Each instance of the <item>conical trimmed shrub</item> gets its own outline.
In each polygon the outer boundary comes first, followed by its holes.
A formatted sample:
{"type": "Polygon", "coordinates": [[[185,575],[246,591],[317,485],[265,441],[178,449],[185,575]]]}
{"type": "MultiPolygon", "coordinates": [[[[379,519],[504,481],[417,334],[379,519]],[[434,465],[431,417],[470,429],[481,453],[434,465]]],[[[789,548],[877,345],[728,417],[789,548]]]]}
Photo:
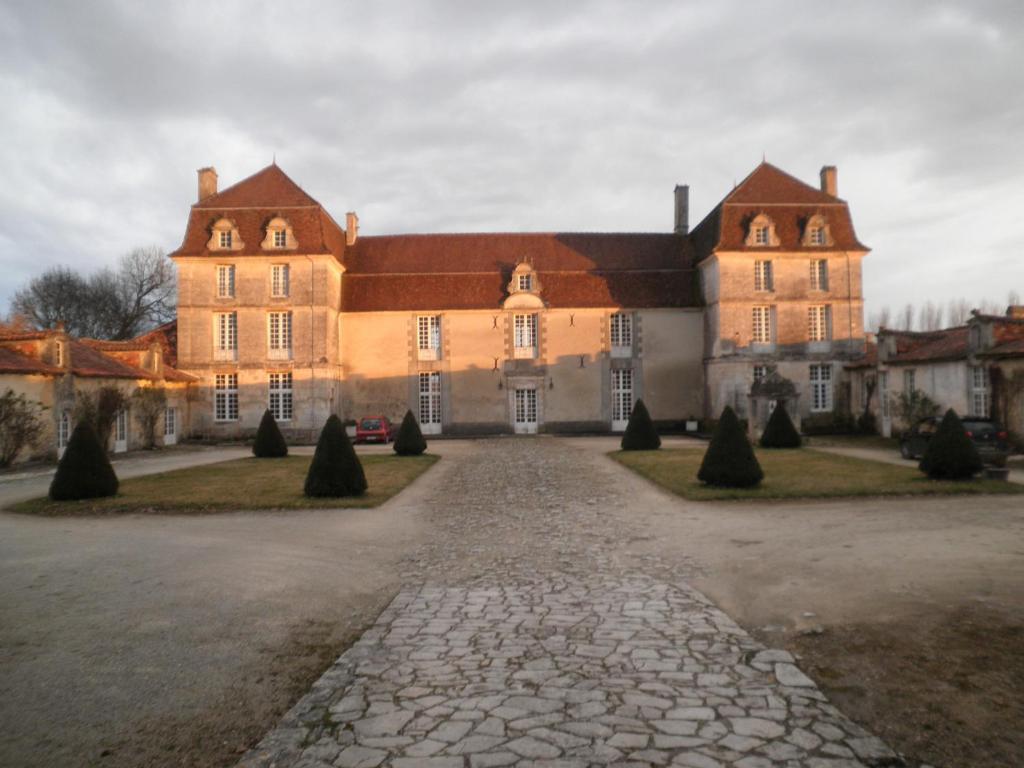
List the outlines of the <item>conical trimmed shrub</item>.
{"type": "Polygon", "coordinates": [[[394,452],[401,456],[421,455],[427,448],[427,442],[423,436],[419,425],[411,410],[408,410],[403,419],[393,445],[394,452]]]}
{"type": "Polygon", "coordinates": [[[698,480],[709,485],[724,487],[749,487],[757,485],[763,478],[764,474],[754,454],[753,450],[735,413],[731,407],[726,406],[721,415],[698,473],[698,480]]]}
{"type": "Polygon", "coordinates": [[[621,447],[623,451],[646,450],[655,450],[660,447],[661,442],[648,411],[642,399],[638,399],[634,405],[625,431],[621,440],[621,447]]]}
{"type": "Polygon", "coordinates": [[[801,438],[794,425],[783,403],[779,402],[774,409],[760,438],[760,446],[767,448],[799,448],[802,442],[801,438]]]}
{"type": "Polygon", "coordinates": [[[362,495],[368,487],[363,468],[339,418],[335,415],[331,415],[323,428],[305,481],[304,492],[306,496],[317,497],[338,497],[362,495]]]}
{"type": "Polygon", "coordinates": [[[267,408],[261,420],[252,449],[254,456],[261,458],[280,458],[288,455],[288,449],[287,444],[270,410],[267,408]]]}
{"type": "Polygon", "coordinates": [[[920,469],[933,479],[967,479],[983,469],[983,465],[975,445],[967,435],[963,424],[953,409],[949,409],[944,416],[938,429],[929,441],[919,465],[920,469]]]}
{"type": "Polygon", "coordinates": [[[84,421],[78,423],[74,429],[59,463],[49,490],[49,497],[56,501],[98,498],[116,495],[119,485],[118,479],[107,457],[106,451],[99,441],[91,425],[84,421]]]}

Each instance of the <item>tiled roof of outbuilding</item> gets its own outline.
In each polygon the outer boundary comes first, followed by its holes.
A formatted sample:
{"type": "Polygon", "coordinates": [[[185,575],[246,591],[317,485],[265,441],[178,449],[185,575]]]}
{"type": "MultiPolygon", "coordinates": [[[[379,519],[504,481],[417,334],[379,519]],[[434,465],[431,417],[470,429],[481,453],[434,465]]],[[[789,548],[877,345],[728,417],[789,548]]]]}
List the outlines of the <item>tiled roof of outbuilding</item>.
{"type": "Polygon", "coordinates": [[[888,356],[885,361],[889,364],[901,364],[935,362],[950,360],[965,359],[968,354],[968,329],[966,325],[937,331],[921,332],[887,332],[897,338],[897,354],[888,356]]]}
{"type": "Polygon", "coordinates": [[[14,350],[0,346],[0,374],[30,374],[53,375],[61,375],[65,372],[57,367],[43,362],[38,359],[21,354],[14,350]]]}

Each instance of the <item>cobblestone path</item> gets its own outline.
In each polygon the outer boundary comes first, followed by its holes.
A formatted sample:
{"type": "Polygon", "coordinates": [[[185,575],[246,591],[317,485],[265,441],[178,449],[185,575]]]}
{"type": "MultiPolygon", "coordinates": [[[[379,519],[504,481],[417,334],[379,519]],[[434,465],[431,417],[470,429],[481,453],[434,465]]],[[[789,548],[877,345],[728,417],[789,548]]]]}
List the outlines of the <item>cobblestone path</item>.
{"type": "Polygon", "coordinates": [[[474,442],[466,455],[446,458],[422,504],[436,533],[408,563],[405,587],[369,631],[334,664],[263,742],[242,760],[242,766],[484,768],[488,766],[688,766],[692,768],[844,768],[905,765],[890,749],[837,712],[785,651],[765,649],[683,580],[687,565],[639,559],[629,553],[631,492],[637,481],[592,454],[553,439],[474,442]]]}

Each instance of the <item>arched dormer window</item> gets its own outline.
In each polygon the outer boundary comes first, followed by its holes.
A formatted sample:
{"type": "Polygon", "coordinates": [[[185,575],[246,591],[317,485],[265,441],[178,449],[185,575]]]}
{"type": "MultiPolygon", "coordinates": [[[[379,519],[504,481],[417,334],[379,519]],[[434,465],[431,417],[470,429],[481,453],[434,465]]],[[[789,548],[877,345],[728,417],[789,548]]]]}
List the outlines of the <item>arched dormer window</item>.
{"type": "Polygon", "coordinates": [[[295,250],[298,245],[293,233],[292,228],[287,219],[276,215],[266,224],[266,235],[260,247],[264,250],[295,250]]]}
{"type": "Polygon", "coordinates": [[[532,265],[524,261],[517,264],[513,272],[511,279],[507,287],[508,297],[505,302],[505,306],[509,308],[518,307],[542,307],[543,303],[539,295],[542,289],[537,274],[532,265]]]}
{"type": "Polygon", "coordinates": [[[815,214],[808,219],[804,229],[802,240],[802,245],[809,247],[824,247],[831,246],[833,243],[830,233],[828,224],[824,216],[820,214],[815,214]]]}
{"type": "Polygon", "coordinates": [[[211,237],[207,244],[207,249],[213,251],[240,251],[244,245],[234,221],[227,218],[220,218],[211,226],[211,237]]]}
{"type": "Polygon", "coordinates": [[[778,246],[780,243],[775,230],[775,225],[771,218],[764,213],[760,213],[752,219],[749,225],[747,236],[745,244],[752,247],[769,247],[778,246]]]}

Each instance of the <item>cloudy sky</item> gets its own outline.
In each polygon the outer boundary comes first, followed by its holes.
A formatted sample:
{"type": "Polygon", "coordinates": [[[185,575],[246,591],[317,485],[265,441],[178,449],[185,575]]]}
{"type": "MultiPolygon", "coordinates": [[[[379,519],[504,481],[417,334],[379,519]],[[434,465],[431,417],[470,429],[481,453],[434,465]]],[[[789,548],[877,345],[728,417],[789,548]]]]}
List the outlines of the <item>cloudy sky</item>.
{"type": "Polygon", "coordinates": [[[860,239],[874,249],[864,266],[868,309],[960,297],[1004,301],[1009,290],[1024,291],[1024,26],[1020,2],[640,2],[305,2],[8,1],[0,18],[0,90],[6,107],[0,117],[4,182],[0,188],[0,310],[16,288],[50,264],[96,269],[137,245],[178,246],[196,190],[196,168],[216,165],[222,188],[268,164],[272,158],[340,220],[348,209],[360,213],[362,234],[471,231],[670,231],[673,188],[688,182],[695,223],[764,157],[812,184],[824,163],[839,166],[839,195],[850,202],[860,239]]]}

